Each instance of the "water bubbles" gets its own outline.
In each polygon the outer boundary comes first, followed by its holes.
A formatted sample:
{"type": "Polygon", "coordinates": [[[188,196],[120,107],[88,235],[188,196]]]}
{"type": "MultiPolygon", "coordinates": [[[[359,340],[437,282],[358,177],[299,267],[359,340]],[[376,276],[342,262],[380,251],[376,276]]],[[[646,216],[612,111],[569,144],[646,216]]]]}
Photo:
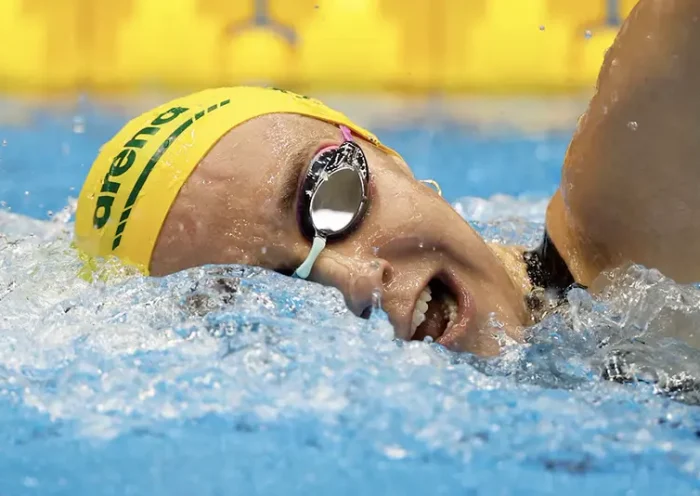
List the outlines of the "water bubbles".
{"type": "Polygon", "coordinates": [[[27,190],[25,190],[24,193],[25,196],[29,196],[30,194],[31,193],[27,190]]]}
{"type": "Polygon", "coordinates": [[[420,241],[419,242],[418,247],[421,249],[423,249],[425,245],[423,240],[422,240],[420,241]]]}
{"type": "Polygon", "coordinates": [[[632,131],[637,131],[638,127],[638,123],[635,121],[630,121],[629,123],[628,121],[627,127],[632,131]]]}
{"type": "Polygon", "coordinates": [[[52,222],[60,226],[68,224],[71,218],[77,210],[77,200],[74,198],[70,198],[67,205],[58,212],[54,213],[50,211],[48,212],[53,215],[52,222]]]}
{"type": "Polygon", "coordinates": [[[264,255],[267,254],[268,250],[269,249],[265,246],[264,245],[261,249],[261,253],[264,255]]]}
{"type": "Polygon", "coordinates": [[[372,247],[372,251],[374,255],[374,256],[378,256],[379,251],[379,247],[375,246],[372,247]]]}
{"type": "Polygon", "coordinates": [[[588,311],[592,310],[593,306],[593,300],[591,294],[587,291],[581,288],[572,288],[567,294],[567,300],[573,309],[580,309],[588,311]]]}
{"type": "MultiPolygon", "coordinates": [[[[95,269],[109,276],[91,283],[75,276],[83,263],[69,246],[73,238],[50,223],[37,221],[32,227],[38,237],[8,234],[9,242],[0,241],[0,349],[13,351],[0,354],[1,394],[16,394],[18,401],[2,410],[4,421],[23,427],[7,434],[6,456],[20,459],[28,438],[36,452],[77,438],[89,448],[90,440],[118,437],[151,461],[175,424],[180,441],[167,444],[173,459],[190,457],[193,445],[206,446],[213,432],[220,440],[214,450],[200,449],[193,458],[194,469],[268,453],[289,470],[269,484],[273,493],[312,475],[333,482],[358,468],[369,482],[352,481],[358,493],[372,493],[378,480],[405,485],[396,491],[424,488],[439,494],[459,492],[469,484],[492,481],[492,463],[483,464],[485,458],[503,466],[498,484],[517,487],[521,462],[536,476],[551,477],[554,470],[588,470],[569,460],[589,459],[598,467],[632,457],[634,463],[620,465],[620,479],[642,492],[649,480],[632,476],[673,460],[692,460],[697,470],[694,409],[656,396],[689,384],[681,381],[700,360],[691,350],[663,341],[681,327],[700,328],[700,290],[690,290],[645,269],[620,271],[597,283],[595,296],[579,288],[569,292],[567,305],[534,328],[528,344],[512,345],[500,356],[487,359],[449,352],[429,338],[411,343],[396,341],[378,290],[372,294],[373,312],[366,322],[350,313],[340,290],[245,266],[202,267],[155,279],[119,271],[120,265],[101,260],[95,269]],[[652,369],[668,378],[657,390],[637,383],[620,387],[601,380],[596,366],[616,348],[620,381],[628,367],[652,369]],[[33,435],[44,426],[60,430],[64,424],[71,427],[57,436],[33,435]],[[300,466],[300,451],[311,461],[300,466]]],[[[480,232],[526,244],[542,234],[545,207],[536,199],[461,200],[465,212],[480,216],[480,232]],[[526,216],[513,223],[509,218],[520,213],[526,216]]],[[[110,467],[91,463],[93,452],[80,450],[66,460],[43,456],[44,473],[81,474],[86,465],[108,476],[110,467]]],[[[234,463],[228,466],[231,481],[262,480],[271,472],[234,463]]],[[[15,483],[47,485],[26,464],[15,483]]],[[[683,481],[674,470],[656,470],[659,485],[683,481]]],[[[100,456],[118,456],[122,447],[100,442],[100,456]]],[[[12,232],[12,215],[0,214],[3,235],[12,232]]],[[[199,481],[203,493],[216,492],[206,478],[199,481]]],[[[610,482],[593,469],[584,476],[610,482]]],[[[30,221],[22,217],[16,225],[26,230],[30,221]]],[[[164,483],[159,473],[147,482],[164,483]]],[[[384,303],[390,310],[391,294],[385,294],[384,303]]],[[[493,330],[503,328],[493,319],[493,330]]]]}
{"type": "Polygon", "coordinates": [[[456,211],[464,218],[473,222],[484,223],[489,223],[497,227],[502,227],[502,220],[509,218],[516,219],[523,223],[544,222],[545,214],[549,200],[540,198],[516,198],[505,195],[495,195],[490,198],[466,197],[459,200],[453,205],[456,211]]]}
{"type": "Polygon", "coordinates": [[[4,139],[0,141],[0,146],[2,147],[6,147],[8,143],[6,139],[4,139]]]}
{"type": "Polygon", "coordinates": [[[593,35],[592,34],[591,30],[587,29],[586,31],[585,29],[584,35],[585,39],[591,39],[593,35]]]}
{"type": "Polygon", "coordinates": [[[545,31],[545,25],[540,25],[539,28],[540,31],[545,31]]]}

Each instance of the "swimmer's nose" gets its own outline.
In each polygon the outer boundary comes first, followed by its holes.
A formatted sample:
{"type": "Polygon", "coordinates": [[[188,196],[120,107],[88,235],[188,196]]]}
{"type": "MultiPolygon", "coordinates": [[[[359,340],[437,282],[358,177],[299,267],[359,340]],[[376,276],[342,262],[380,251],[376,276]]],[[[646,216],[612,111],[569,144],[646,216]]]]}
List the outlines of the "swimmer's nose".
{"type": "Polygon", "coordinates": [[[343,256],[333,252],[324,252],[318,260],[312,273],[313,279],[320,283],[336,287],[343,293],[349,309],[355,314],[362,317],[368,317],[371,312],[376,297],[382,297],[385,285],[390,282],[393,275],[392,265],[388,261],[379,258],[357,259],[343,256]]]}
{"type": "Polygon", "coordinates": [[[383,297],[384,287],[390,280],[393,274],[391,265],[385,259],[373,259],[366,264],[367,270],[351,279],[351,285],[349,289],[350,301],[348,301],[349,308],[356,314],[362,317],[368,317],[371,312],[374,305],[380,302],[375,299],[383,297]]]}

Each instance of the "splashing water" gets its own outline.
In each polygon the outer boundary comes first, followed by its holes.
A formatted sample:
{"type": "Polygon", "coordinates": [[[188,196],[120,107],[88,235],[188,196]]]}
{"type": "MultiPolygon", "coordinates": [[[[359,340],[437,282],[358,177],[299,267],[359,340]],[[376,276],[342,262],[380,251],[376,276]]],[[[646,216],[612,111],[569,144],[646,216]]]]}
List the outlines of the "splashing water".
{"type": "MultiPolygon", "coordinates": [[[[450,353],[433,343],[395,342],[378,294],[369,321],[351,315],[338,291],[245,266],[201,267],[163,278],[144,279],[110,263],[100,266],[92,283],[80,277],[82,264],[71,247],[73,201],[64,210],[65,198],[78,190],[96,151],[130,117],[163,101],[101,107],[80,100],[69,113],[38,107],[27,114],[18,102],[0,103],[5,121],[0,149],[0,207],[47,220],[47,210],[56,212],[48,222],[0,211],[0,486],[0,494],[84,495],[359,494],[405,495],[410,494],[700,494],[699,424],[694,333],[698,313],[697,288],[681,286],[641,267],[623,267],[599,278],[592,293],[572,291],[568,310],[552,315],[530,330],[526,346],[505,342],[502,355],[492,360],[450,353]]],[[[565,104],[564,117],[518,104],[509,110],[499,101],[489,138],[450,121],[452,102],[448,113],[380,133],[387,144],[400,149],[419,177],[431,177],[442,184],[444,197],[453,202],[466,190],[475,195],[533,193],[535,197],[464,198],[453,205],[488,240],[534,246],[541,238],[546,200],[555,189],[571,129],[551,131],[541,117],[550,116],[557,122],[574,122],[580,110],[565,104]],[[527,133],[510,138],[500,124],[503,114],[517,117],[514,127],[527,133]]],[[[390,125],[395,127],[397,107],[390,105],[390,125]]]]}
{"type": "MultiPolygon", "coordinates": [[[[700,315],[700,293],[640,267],[621,268],[599,278],[592,293],[571,291],[569,309],[532,327],[528,345],[508,344],[499,358],[487,359],[451,353],[432,343],[396,342],[385,314],[377,308],[368,321],[351,315],[337,290],[244,266],[214,266],[192,269],[163,278],[142,278],[108,262],[99,268],[92,283],[77,276],[82,266],[71,246],[71,205],[46,222],[0,211],[0,422],[0,494],[328,494],[530,494],[555,492],[621,494],[691,494],[699,491],[700,467],[697,379],[700,375],[695,333],[700,315]]],[[[488,239],[532,245],[542,236],[543,201],[499,197],[489,200],[463,199],[454,206],[488,239]]]]}

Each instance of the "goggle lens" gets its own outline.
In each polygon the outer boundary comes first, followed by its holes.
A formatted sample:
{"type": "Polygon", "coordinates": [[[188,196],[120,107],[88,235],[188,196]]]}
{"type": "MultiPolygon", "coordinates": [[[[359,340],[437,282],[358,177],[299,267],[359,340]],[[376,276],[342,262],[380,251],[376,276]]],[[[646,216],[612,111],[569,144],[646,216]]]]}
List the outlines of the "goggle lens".
{"type": "Polygon", "coordinates": [[[346,141],[336,149],[322,154],[310,166],[303,184],[299,220],[303,232],[314,240],[311,252],[305,261],[294,273],[294,277],[307,278],[316,259],[325,246],[327,239],[340,237],[358,224],[366,209],[369,171],[366,158],[361,148],[353,141],[349,130],[341,125],[341,130],[346,141]]]}

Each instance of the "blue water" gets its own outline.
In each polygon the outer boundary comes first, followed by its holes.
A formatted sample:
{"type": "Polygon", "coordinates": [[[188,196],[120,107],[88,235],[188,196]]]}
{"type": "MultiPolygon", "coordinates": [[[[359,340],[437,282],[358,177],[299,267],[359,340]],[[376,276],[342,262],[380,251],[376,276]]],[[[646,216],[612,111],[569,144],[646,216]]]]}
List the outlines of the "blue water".
{"type": "MultiPolygon", "coordinates": [[[[700,494],[700,425],[699,352],[678,338],[700,327],[700,293],[640,267],[621,268],[599,283],[599,297],[573,291],[570,311],[533,327],[529,345],[508,344],[500,357],[488,360],[450,353],[434,344],[394,342],[392,329],[380,311],[367,322],[349,314],[338,291],[244,266],[198,268],[160,279],[135,277],[115,266],[103,266],[109,282],[88,283],[75,276],[81,264],[70,247],[72,203],[98,147],[118,129],[135,106],[84,100],[25,104],[14,101],[0,103],[0,217],[0,495],[48,494],[84,495],[423,494],[700,494]]],[[[428,116],[373,128],[384,141],[400,150],[418,176],[439,180],[447,199],[489,239],[533,244],[541,234],[546,199],[556,188],[561,163],[575,120],[528,132],[505,123],[484,130],[479,121],[456,119],[434,110],[428,116]]]]}
{"type": "MultiPolygon", "coordinates": [[[[547,197],[553,193],[559,180],[561,161],[570,137],[571,129],[545,129],[535,134],[524,134],[515,130],[481,133],[473,129],[478,123],[464,122],[438,114],[412,120],[407,119],[401,127],[373,127],[373,131],[388,145],[399,150],[419,178],[433,178],[441,184],[445,198],[451,202],[465,196],[488,197],[497,194],[547,197]]],[[[67,197],[76,197],[99,147],[119,129],[137,109],[148,108],[148,103],[97,106],[86,99],[53,103],[33,103],[0,102],[0,179],[0,200],[13,211],[37,218],[47,218],[47,211],[56,212],[65,206],[67,197]]],[[[354,103],[346,111],[352,115],[354,103]]]]}

